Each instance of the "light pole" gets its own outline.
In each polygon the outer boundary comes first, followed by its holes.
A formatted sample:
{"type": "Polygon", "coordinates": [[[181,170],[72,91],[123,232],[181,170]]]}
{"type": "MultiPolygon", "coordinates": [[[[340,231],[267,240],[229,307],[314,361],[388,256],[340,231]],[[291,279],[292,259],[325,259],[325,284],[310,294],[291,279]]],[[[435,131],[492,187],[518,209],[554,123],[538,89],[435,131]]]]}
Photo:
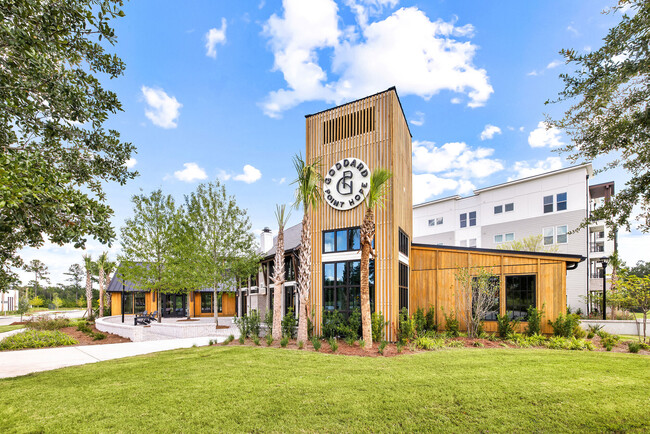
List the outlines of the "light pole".
{"type": "Polygon", "coordinates": [[[606,269],[608,262],[609,258],[607,257],[602,257],[599,262],[601,263],[603,271],[603,289],[602,306],[603,320],[606,320],[606,269]]]}

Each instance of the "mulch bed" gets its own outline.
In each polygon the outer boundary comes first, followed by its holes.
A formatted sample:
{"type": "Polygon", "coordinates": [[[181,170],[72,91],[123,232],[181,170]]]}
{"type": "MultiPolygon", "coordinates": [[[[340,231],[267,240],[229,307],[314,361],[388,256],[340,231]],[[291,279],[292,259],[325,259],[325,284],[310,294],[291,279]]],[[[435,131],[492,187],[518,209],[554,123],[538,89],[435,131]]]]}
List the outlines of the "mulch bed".
{"type": "Polygon", "coordinates": [[[60,329],[60,331],[70,336],[79,342],[76,346],[87,345],[96,345],[131,342],[131,340],[120,336],[100,331],[96,329],[93,324],[91,328],[93,332],[98,333],[102,333],[106,335],[106,338],[101,340],[96,340],[80,331],[78,331],[76,327],[67,327],[60,329]]]}

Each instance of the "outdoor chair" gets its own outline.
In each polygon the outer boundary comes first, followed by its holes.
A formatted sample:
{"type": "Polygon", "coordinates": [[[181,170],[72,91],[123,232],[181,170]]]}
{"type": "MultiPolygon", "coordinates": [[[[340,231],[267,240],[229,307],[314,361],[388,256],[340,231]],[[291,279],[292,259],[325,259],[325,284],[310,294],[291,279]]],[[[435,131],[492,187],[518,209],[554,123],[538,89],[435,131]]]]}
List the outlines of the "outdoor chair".
{"type": "Polygon", "coordinates": [[[155,311],[149,315],[149,322],[156,321],[157,319],[158,311],[155,311]]]}
{"type": "Polygon", "coordinates": [[[144,325],[149,324],[150,320],[150,316],[147,313],[147,311],[144,311],[143,313],[139,315],[137,313],[134,317],[134,325],[142,324],[144,325]]]}

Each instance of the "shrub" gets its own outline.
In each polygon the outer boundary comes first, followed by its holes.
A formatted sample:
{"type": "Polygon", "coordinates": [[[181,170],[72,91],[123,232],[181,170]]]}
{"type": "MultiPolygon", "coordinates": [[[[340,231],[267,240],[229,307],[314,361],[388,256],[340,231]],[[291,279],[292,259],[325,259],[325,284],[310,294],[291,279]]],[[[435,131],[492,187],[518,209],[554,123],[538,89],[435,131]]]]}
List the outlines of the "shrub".
{"type": "Polygon", "coordinates": [[[240,344],[244,344],[245,343],[245,339],[244,335],[241,335],[238,340],[240,344]]]}
{"type": "Polygon", "coordinates": [[[230,335],[229,335],[223,343],[223,345],[227,345],[234,340],[234,336],[232,334],[230,335]]]}
{"type": "Polygon", "coordinates": [[[389,322],[385,320],[383,314],[375,312],[371,316],[371,326],[372,336],[373,342],[380,342],[383,338],[383,329],[389,322]]]}
{"type": "Polygon", "coordinates": [[[482,342],[478,341],[474,341],[473,344],[474,347],[484,347],[484,344],[482,342]]]}
{"type": "Polygon", "coordinates": [[[346,340],[350,339],[354,342],[360,336],[362,325],[361,313],[359,309],[355,309],[350,315],[348,319],[347,324],[343,321],[339,327],[339,331],[338,335],[346,339],[346,340]]]}
{"type": "Polygon", "coordinates": [[[106,334],[99,332],[95,332],[97,333],[92,333],[92,337],[94,341],[98,340],[102,340],[106,338],[106,334]]]}
{"type": "Polygon", "coordinates": [[[304,347],[304,343],[302,340],[298,342],[298,349],[302,350],[304,347]]]}
{"type": "Polygon", "coordinates": [[[423,335],[426,330],[426,319],[424,311],[422,308],[418,308],[413,315],[413,319],[416,332],[418,336],[423,335]]]}
{"type": "Polygon", "coordinates": [[[321,341],[315,337],[313,337],[312,340],[312,345],[315,351],[319,351],[319,350],[321,347],[321,341]]]}
{"type": "Polygon", "coordinates": [[[256,346],[259,346],[260,344],[260,340],[258,336],[253,336],[253,341],[256,346]]]}
{"type": "Polygon", "coordinates": [[[628,342],[628,349],[630,353],[638,353],[641,348],[641,344],[638,342],[628,342]]]}
{"type": "Polygon", "coordinates": [[[551,349],[579,350],[587,350],[591,351],[595,349],[595,346],[589,341],[583,339],[579,339],[574,337],[569,338],[562,336],[553,336],[546,341],[546,346],[551,349]]]}
{"type": "Polygon", "coordinates": [[[387,345],[387,341],[384,340],[383,339],[378,347],[378,350],[379,354],[383,355],[384,353],[384,351],[387,345]]]}
{"type": "Polygon", "coordinates": [[[579,325],[579,316],[575,314],[569,314],[565,315],[559,314],[555,321],[548,320],[548,324],[553,328],[553,332],[554,336],[560,336],[568,338],[572,336],[576,333],[580,334],[579,330],[582,330],[579,325]]]}
{"type": "Polygon", "coordinates": [[[359,339],[359,344],[360,348],[364,349],[366,344],[365,341],[366,340],[361,339],[360,341],[359,339]]]}
{"type": "Polygon", "coordinates": [[[289,340],[288,336],[284,336],[281,340],[280,343],[281,347],[286,348],[288,344],[289,340]]]}
{"type": "Polygon", "coordinates": [[[455,312],[453,311],[448,315],[443,312],[445,319],[445,330],[448,336],[453,337],[458,337],[460,334],[460,324],[455,312]]]}
{"type": "Polygon", "coordinates": [[[53,318],[48,315],[39,315],[32,318],[26,322],[26,328],[34,330],[57,330],[66,327],[70,326],[70,319],[63,317],[55,317],[53,318]]]}
{"type": "Polygon", "coordinates": [[[77,327],[77,331],[80,331],[84,333],[84,334],[88,334],[92,333],[92,331],[90,327],[84,322],[85,323],[78,323],[77,327]]]}
{"type": "Polygon", "coordinates": [[[273,342],[273,338],[270,332],[266,336],[265,341],[266,339],[267,346],[271,346],[273,342]]]}
{"type": "Polygon", "coordinates": [[[329,338],[328,341],[328,343],[332,352],[336,352],[338,348],[338,344],[336,338],[329,338]]]}
{"type": "Polygon", "coordinates": [[[27,330],[24,332],[7,337],[0,342],[0,350],[12,350],[28,348],[35,348],[52,347],[73,345],[78,344],[78,341],[64,333],[57,330],[27,330]]]}
{"type": "Polygon", "coordinates": [[[238,328],[240,333],[240,340],[242,336],[244,338],[245,338],[249,337],[250,333],[249,324],[247,315],[244,314],[243,316],[234,318],[234,322],[238,328]]]}
{"type": "Polygon", "coordinates": [[[510,337],[514,332],[515,328],[518,324],[518,321],[511,321],[508,312],[504,315],[497,315],[497,333],[501,339],[505,339],[510,337]]]}
{"type": "Polygon", "coordinates": [[[247,327],[249,334],[248,336],[259,337],[260,333],[260,328],[261,320],[258,312],[256,309],[252,309],[248,318],[248,322],[247,327]]]}
{"type": "Polygon", "coordinates": [[[590,333],[596,334],[603,329],[604,326],[603,325],[595,324],[590,324],[589,326],[588,324],[587,331],[590,333]]]}
{"type": "Polygon", "coordinates": [[[526,333],[528,336],[537,335],[541,334],[541,318],[544,313],[543,309],[538,309],[534,307],[529,306],[527,313],[528,313],[528,319],[527,317],[528,324],[526,329],[526,333]]]}
{"type": "Polygon", "coordinates": [[[490,333],[492,334],[487,335],[486,339],[492,342],[494,342],[498,340],[498,338],[496,334],[494,333],[490,333]]]}
{"type": "Polygon", "coordinates": [[[345,342],[350,346],[354,346],[355,341],[356,341],[355,339],[351,337],[347,337],[346,339],[345,337],[345,342]]]}
{"type": "Polygon", "coordinates": [[[423,336],[415,339],[414,344],[418,349],[433,350],[443,348],[445,345],[443,339],[439,338],[432,338],[423,336]]]}
{"type": "Polygon", "coordinates": [[[295,337],[297,323],[297,319],[295,318],[293,308],[289,307],[286,314],[283,318],[281,323],[283,336],[290,338],[295,337]]]}
{"type": "Polygon", "coordinates": [[[336,337],[339,333],[344,324],[343,316],[340,312],[336,310],[331,311],[323,310],[322,337],[327,338],[325,339],[336,337]]]}
{"type": "Polygon", "coordinates": [[[451,341],[447,343],[447,346],[453,348],[462,348],[465,346],[463,342],[461,341],[451,341]]]}
{"type": "Polygon", "coordinates": [[[272,333],[273,323],[273,312],[270,308],[266,313],[264,319],[264,323],[266,327],[267,335],[269,335],[272,333]]]}
{"type": "Polygon", "coordinates": [[[603,331],[600,331],[601,343],[601,345],[609,351],[618,344],[620,340],[620,336],[616,335],[613,335],[603,331]]]}
{"type": "Polygon", "coordinates": [[[508,337],[510,343],[518,347],[525,348],[527,348],[531,346],[529,342],[528,341],[526,336],[520,333],[512,332],[508,337]]]}
{"type": "Polygon", "coordinates": [[[403,344],[402,344],[398,342],[396,345],[396,350],[398,354],[401,354],[403,349],[403,344]]]}
{"type": "Polygon", "coordinates": [[[529,336],[527,339],[528,343],[532,346],[543,346],[547,340],[547,338],[542,335],[536,334],[535,335],[529,336]]]}
{"type": "Polygon", "coordinates": [[[399,320],[398,341],[404,344],[409,342],[415,339],[416,333],[415,322],[413,318],[409,317],[407,308],[402,308],[399,314],[399,320]]]}
{"type": "Polygon", "coordinates": [[[437,325],[435,319],[435,307],[431,306],[427,312],[426,315],[426,330],[429,331],[437,331],[437,325]]]}

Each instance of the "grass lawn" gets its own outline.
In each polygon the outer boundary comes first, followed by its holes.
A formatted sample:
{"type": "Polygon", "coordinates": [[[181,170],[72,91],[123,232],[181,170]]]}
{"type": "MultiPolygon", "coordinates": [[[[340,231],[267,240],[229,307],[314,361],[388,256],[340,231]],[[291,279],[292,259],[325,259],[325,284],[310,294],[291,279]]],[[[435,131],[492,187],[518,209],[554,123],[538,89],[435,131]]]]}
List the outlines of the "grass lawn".
{"type": "Polygon", "coordinates": [[[0,326],[0,333],[6,332],[18,329],[21,329],[25,327],[24,325],[2,325],[4,326],[0,326]]]}
{"type": "Polygon", "coordinates": [[[344,432],[353,431],[487,431],[491,432],[644,431],[650,429],[650,357],[632,354],[511,349],[452,349],[391,358],[362,358],[278,349],[221,346],[186,349],[70,368],[0,381],[0,432],[69,431],[95,432],[310,431],[344,432]]]}

